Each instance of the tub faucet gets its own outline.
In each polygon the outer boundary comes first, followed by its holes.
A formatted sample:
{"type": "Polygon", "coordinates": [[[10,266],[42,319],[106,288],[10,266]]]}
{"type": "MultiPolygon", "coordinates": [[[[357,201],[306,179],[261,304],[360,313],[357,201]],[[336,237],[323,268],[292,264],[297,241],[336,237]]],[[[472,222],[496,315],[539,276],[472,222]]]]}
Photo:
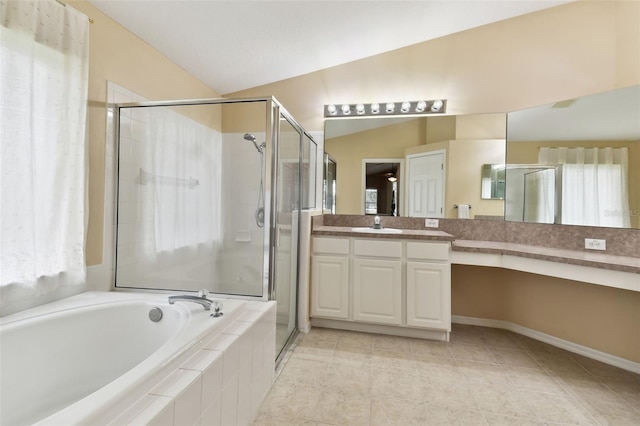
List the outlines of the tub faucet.
{"type": "Polygon", "coordinates": [[[177,301],[185,301],[190,302],[197,303],[203,306],[205,310],[211,310],[211,306],[215,302],[207,298],[208,294],[208,290],[199,290],[198,296],[186,295],[181,295],[169,296],[168,299],[169,304],[173,304],[177,301]]]}

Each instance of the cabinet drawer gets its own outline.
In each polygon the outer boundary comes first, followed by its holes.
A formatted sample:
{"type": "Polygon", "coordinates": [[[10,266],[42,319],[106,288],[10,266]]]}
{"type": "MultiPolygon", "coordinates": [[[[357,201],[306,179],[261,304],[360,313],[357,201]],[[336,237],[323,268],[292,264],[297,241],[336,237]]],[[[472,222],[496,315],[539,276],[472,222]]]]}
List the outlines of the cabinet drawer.
{"type": "Polygon", "coordinates": [[[313,237],[313,253],[332,254],[336,254],[349,255],[349,239],[345,238],[333,238],[313,237]]]}
{"type": "Polygon", "coordinates": [[[398,241],[381,241],[373,239],[367,239],[365,240],[354,240],[354,255],[359,256],[381,257],[388,258],[402,258],[402,242],[398,241]]]}
{"type": "Polygon", "coordinates": [[[440,260],[449,260],[450,243],[438,243],[416,242],[407,242],[407,259],[440,260]]]}

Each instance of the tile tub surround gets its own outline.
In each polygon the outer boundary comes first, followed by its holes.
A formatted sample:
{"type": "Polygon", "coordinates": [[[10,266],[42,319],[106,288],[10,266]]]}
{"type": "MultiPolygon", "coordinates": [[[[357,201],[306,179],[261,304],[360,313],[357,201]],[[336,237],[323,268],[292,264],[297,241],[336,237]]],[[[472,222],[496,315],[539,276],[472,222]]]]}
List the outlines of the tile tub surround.
{"type": "Polygon", "coordinates": [[[191,356],[161,382],[140,399],[107,424],[116,426],[135,424],[162,425],[248,425],[253,421],[259,407],[271,388],[274,379],[276,306],[274,302],[247,302],[247,310],[219,334],[206,337],[202,344],[193,350],[191,356]]]}
{"type": "Polygon", "coordinates": [[[557,348],[509,331],[491,328],[454,324],[450,343],[316,328],[301,338],[260,409],[254,425],[314,424],[361,425],[458,424],[462,425],[517,424],[545,425],[550,424],[623,425],[640,424],[640,376],[557,348]]]}

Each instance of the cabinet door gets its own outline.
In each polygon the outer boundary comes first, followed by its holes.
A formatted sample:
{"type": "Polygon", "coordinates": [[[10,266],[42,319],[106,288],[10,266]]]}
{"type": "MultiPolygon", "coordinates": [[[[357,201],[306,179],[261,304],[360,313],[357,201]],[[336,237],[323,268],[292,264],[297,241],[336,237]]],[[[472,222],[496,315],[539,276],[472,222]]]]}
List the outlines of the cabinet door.
{"type": "Polygon", "coordinates": [[[407,325],[420,327],[450,330],[451,324],[450,291],[450,264],[446,263],[407,262],[407,325]]]}
{"type": "Polygon", "coordinates": [[[349,274],[349,258],[345,256],[312,256],[312,272],[311,315],[333,318],[348,319],[348,300],[349,288],[348,284],[349,274]]]}
{"type": "Polygon", "coordinates": [[[353,319],[359,321],[400,325],[402,321],[401,309],[402,285],[401,261],[376,260],[355,258],[353,264],[354,268],[353,287],[353,319]]]}

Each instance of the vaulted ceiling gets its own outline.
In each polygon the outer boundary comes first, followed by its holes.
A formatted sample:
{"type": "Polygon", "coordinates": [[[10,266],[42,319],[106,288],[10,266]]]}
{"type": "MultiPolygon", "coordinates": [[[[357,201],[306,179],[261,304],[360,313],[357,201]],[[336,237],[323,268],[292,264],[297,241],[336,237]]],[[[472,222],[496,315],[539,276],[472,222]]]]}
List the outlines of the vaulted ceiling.
{"type": "Polygon", "coordinates": [[[479,26],[566,3],[571,0],[506,0],[498,1],[476,0],[389,0],[381,1],[359,0],[304,0],[275,1],[267,0],[88,0],[92,4],[197,78],[222,95],[282,80],[338,65],[479,26]]]}

